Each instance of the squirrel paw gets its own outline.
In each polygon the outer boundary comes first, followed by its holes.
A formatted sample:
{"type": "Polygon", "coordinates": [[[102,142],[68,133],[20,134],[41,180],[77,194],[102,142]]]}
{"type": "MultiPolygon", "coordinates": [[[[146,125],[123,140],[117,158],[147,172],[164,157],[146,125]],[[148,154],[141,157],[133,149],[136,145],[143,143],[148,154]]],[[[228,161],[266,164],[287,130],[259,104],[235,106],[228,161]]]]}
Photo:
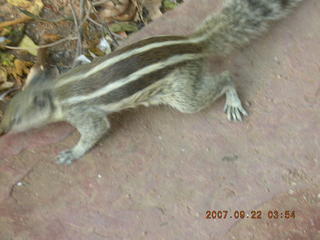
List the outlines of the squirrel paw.
{"type": "Polygon", "coordinates": [[[227,115],[228,120],[231,121],[242,121],[242,115],[245,116],[247,116],[248,115],[246,111],[242,106],[240,102],[239,106],[238,104],[225,104],[224,111],[227,115]]]}
{"type": "Polygon", "coordinates": [[[242,107],[241,100],[240,100],[236,91],[235,88],[231,87],[226,93],[226,101],[224,109],[224,111],[227,115],[229,121],[242,121],[242,116],[246,116],[248,115],[245,109],[242,107]]]}
{"type": "Polygon", "coordinates": [[[70,165],[73,161],[77,159],[77,158],[73,152],[72,150],[68,150],[64,151],[60,153],[59,154],[56,159],[56,162],[59,164],[63,164],[70,165]]]}

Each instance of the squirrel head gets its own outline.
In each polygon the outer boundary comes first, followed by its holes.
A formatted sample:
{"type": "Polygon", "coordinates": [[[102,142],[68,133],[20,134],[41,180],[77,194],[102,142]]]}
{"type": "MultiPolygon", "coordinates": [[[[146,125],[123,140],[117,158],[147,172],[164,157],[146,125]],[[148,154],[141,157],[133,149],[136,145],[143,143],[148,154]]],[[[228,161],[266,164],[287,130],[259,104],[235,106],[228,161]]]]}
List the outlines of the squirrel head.
{"type": "Polygon", "coordinates": [[[42,89],[38,90],[26,89],[20,92],[12,98],[8,105],[6,109],[2,120],[0,124],[0,135],[3,135],[10,132],[10,133],[19,132],[27,130],[31,128],[37,127],[48,123],[51,118],[55,108],[52,99],[52,95],[50,91],[42,89]]]}

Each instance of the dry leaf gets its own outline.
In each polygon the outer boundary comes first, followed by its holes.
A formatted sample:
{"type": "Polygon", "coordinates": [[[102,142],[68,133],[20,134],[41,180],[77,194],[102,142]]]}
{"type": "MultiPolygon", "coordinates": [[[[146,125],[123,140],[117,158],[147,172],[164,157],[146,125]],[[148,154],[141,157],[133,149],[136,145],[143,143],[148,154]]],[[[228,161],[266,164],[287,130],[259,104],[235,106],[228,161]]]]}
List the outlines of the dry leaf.
{"type": "Polygon", "coordinates": [[[146,8],[149,14],[150,19],[153,20],[161,16],[162,16],[162,14],[160,10],[161,4],[162,4],[162,0],[139,0],[142,1],[142,6],[146,8]]]}
{"type": "Polygon", "coordinates": [[[31,13],[38,16],[40,13],[44,5],[43,4],[41,0],[35,0],[31,1],[23,0],[7,0],[7,2],[15,6],[23,9],[26,10],[31,13]]]}
{"type": "Polygon", "coordinates": [[[15,69],[15,74],[19,76],[23,76],[24,74],[28,74],[30,70],[29,68],[33,65],[33,63],[28,61],[24,61],[19,59],[15,59],[14,61],[15,69]]]}
{"type": "Polygon", "coordinates": [[[33,64],[32,62],[24,61],[19,59],[15,59],[14,64],[15,67],[14,68],[11,73],[14,77],[16,81],[17,85],[17,86],[21,87],[23,85],[22,82],[24,81],[25,77],[30,71],[30,69],[33,64]]]}
{"type": "Polygon", "coordinates": [[[45,43],[49,43],[54,42],[61,39],[62,37],[60,35],[56,34],[44,34],[42,37],[42,38],[45,43]]]}
{"type": "Polygon", "coordinates": [[[13,63],[15,56],[11,54],[3,52],[0,52],[0,65],[5,66],[13,66],[13,63]]]}
{"type": "Polygon", "coordinates": [[[164,0],[163,3],[164,10],[170,10],[176,7],[178,4],[176,1],[170,0],[164,0]]]}
{"type": "Polygon", "coordinates": [[[112,22],[114,20],[125,21],[134,20],[136,16],[137,12],[137,8],[135,4],[134,5],[134,0],[119,0],[118,4],[111,1],[98,5],[97,9],[99,13],[99,16],[108,22],[112,22]]]}
{"type": "MultiPolygon", "coordinates": [[[[0,43],[0,48],[2,45],[6,45],[15,46],[20,42],[24,35],[25,30],[21,24],[20,26],[12,27],[0,28],[0,39],[2,36],[4,41],[0,43]]],[[[1,25],[3,23],[2,21],[1,25]]]]}
{"type": "Polygon", "coordinates": [[[0,68],[0,84],[2,84],[7,81],[7,73],[5,69],[1,67],[0,68]]]}
{"type": "Polygon", "coordinates": [[[5,69],[1,67],[0,70],[0,91],[8,89],[14,86],[14,83],[12,82],[8,82],[7,80],[8,74],[6,70],[7,69],[5,69]]]}
{"type": "Polygon", "coordinates": [[[30,69],[30,68],[33,64],[32,62],[24,61],[19,59],[15,59],[13,62],[13,64],[9,66],[3,68],[5,71],[8,77],[8,75],[10,75],[14,77],[17,86],[22,86],[22,82],[26,75],[29,73],[30,69]]]}
{"type": "Polygon", "coordinates": [[[124,39],[128,38],[128,36],[126,32],[120,32],[116,33],[120,36],[121,36],[122,39],[124,39]]]}
{"type": "Polygon", "coordinates": [[[136,24],[131,22],[118,22],[120,23],[115,23],[110,25],[109,28],[111,31],[116,33],[121,32],[133,32],[138,31],[138,28],[136,24]]]}
{"type": "Polygon", "coordinates": [[[19,46],[20,47],[24,49],[30,53],[31,54],[35,56],[37,55],[37,51],[38,47],[26,34],[20,43],[19,46]]]}
{"type": "Polygon", "coordinates": [[[9,27],[5,28],[4,28],[0,30],[0,36],[5,36],[9,35],[12,31],[13,30],[9,27]]]}
{"type": "Polygon", "coordinates": [[[8,81],[0,85],[0,91],[9,89],[14,86],[14,83],[12,82],[8,82],[8,81]]]}

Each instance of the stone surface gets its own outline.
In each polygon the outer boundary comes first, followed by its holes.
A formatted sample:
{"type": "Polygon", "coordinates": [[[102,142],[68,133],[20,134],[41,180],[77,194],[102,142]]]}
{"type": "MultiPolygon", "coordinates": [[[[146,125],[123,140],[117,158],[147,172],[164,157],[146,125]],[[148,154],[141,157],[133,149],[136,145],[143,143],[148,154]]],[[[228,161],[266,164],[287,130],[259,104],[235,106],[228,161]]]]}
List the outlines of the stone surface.
{"type": "MultiPolygon", "coordinates": [[[[224,100],[220,100],[209,108],[197,114],[185,115],[165,107],[135,109],[116,114],[111,119],[113,128],[109,136],[81,160],[70,166],[55,165],[54,157],[58,152],[74,144],[80,136],[69,125],[59,124],[13,136],[8,136],[0,139],[0,240],[30,240],[55,239],[64,240],[173,239],[230,239],[281,240],[320,239],[320,188],[319,184],[320,154],[320,95],[319,66],[320,44],[319,0],[308,0],[289,17],[273,27],[267,35],[230,57],[228,67],[236,77],[239,92],[250,114],[242,124],[229,123],[222,111],[224,100]],[[282,213],[295,211],[295,219],[268,219],[268,210],[276,210],[282,213]],[[229,215],[226,219],[206,219],[207,210],[227,210],[229,215]],[[261,219],[234,219],[236,212],[242,210],[252,216],[251,211],[261,211],[261,219]]],[[[156,34],[179,34],[191,32],[210,11],[220,6],[221,1],[209,0],[190,1],[151,24],[130,38],[129,42],[156,34]]]]}

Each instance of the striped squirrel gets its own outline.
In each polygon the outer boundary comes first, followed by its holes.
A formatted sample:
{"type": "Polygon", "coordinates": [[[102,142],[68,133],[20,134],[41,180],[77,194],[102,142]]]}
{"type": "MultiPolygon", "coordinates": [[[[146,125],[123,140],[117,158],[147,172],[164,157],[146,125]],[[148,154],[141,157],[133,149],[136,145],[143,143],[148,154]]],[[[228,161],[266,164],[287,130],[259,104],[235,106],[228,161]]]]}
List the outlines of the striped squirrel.
{"type": "Polygon", "coordinates": [[[209,54],[219,57],[223,57],[227,55],[234,49],[245,45],[265,31],[272,22],[286,16],[295,5],[302,0],[225,0],[222,10],[218,13],[212,15],[192,34],[188,36],[157,36],[143,40],[122,48],[105,57],[98,59],[91,63],[76,67],[54,79],[31,80],[28,86],[11,100],[7,108],[0,126],[0,133],[18,132],[53,122],[66,121],[73,125],[81,134],[80,140],[72,149],[61,152],[57,157],[57,162],[67,164],[81,157],[95,145],[106,133],[110,127],[107,117],[111,113],[141,105],[147,106],[152,105],[166,104],[184,113],[192,113],[200,111],[221,96],[226,95],[225,111],[229,120],[241,121],[247,114],[240,101],[229,72],[223,72],[212,76],[208,74],[204,66],[204,61],[209,54]]]}

